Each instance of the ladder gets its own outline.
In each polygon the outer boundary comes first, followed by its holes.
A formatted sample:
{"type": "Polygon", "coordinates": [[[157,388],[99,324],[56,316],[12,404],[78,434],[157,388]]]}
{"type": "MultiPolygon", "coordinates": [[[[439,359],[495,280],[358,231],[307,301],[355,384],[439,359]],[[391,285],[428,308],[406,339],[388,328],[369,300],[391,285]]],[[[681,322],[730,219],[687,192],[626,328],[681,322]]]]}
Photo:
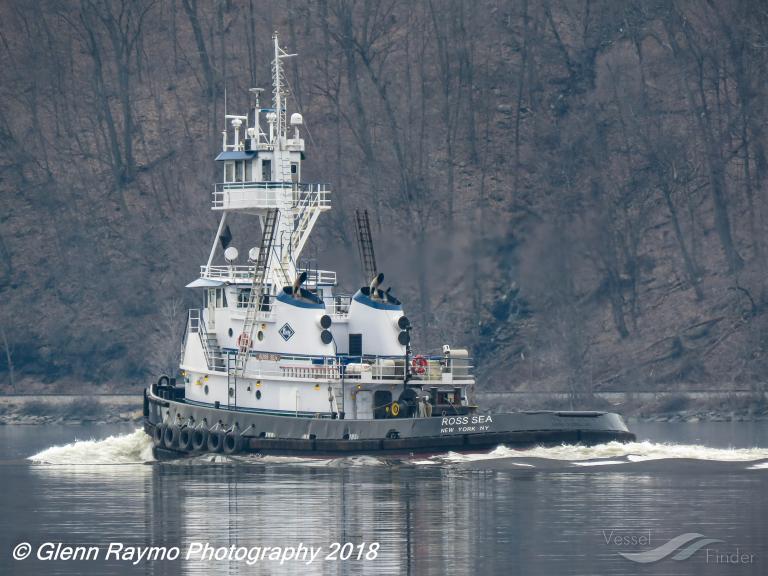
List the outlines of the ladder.
{"type": "Polygon", "coordinates": [[[238,339],[238,351],[234,367],[235,377],[243,377],[250,354],[251,344],[258,314],[261,304],[270,257],[273,247],[278,213],[278,209],[269,209],[264,219],[263,233],[258,257],[254,269],[250,296],[246,310],[242,333],[238,339]]]}
{"type": "Polygon", "coordinates": [[[362,211],[357,209],[355,213],[356,216],[358,247],[364,274],[366,275],[366,281],[369,282],[377,275],[377,269],[372,238],[368,213],[367,209],[362,211]]]}

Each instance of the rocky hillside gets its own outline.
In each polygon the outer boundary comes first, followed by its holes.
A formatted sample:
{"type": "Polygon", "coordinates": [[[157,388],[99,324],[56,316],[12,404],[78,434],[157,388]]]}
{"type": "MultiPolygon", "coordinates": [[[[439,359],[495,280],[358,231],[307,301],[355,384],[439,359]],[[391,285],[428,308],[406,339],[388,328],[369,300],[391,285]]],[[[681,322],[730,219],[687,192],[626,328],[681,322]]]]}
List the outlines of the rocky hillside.
{"type": "Polygon", "coordinates": [[[407,1],[117,0],[10,0],[0,6],[0,383],[8,390],[137,389],[158,371],[173,367],[186,307],[196,304],[182,287],[197,275],[216,225],[209,204],[226,93],[228,110],[245,110],[252,86],[269,87],[270,38],[275,29],[297,58],[289,60],[288,78],[295,103],[308,121],[308,179],[333,182],[335,209],[322,219],[311,252],[322,266],[338,269],[350,291],[362,282],[354,244],[352,211],[359,206],[373,210],[379,262],[418,330],[417,345],[428,348],[461,341],[473,349],[484,389],[543,389],[577,391],[616,389],[755,388],[765,380],[768,338],[766,148],[768,53],[768,12],[762,2],[584,1],[520,2],[440,0],[407,1]]]}

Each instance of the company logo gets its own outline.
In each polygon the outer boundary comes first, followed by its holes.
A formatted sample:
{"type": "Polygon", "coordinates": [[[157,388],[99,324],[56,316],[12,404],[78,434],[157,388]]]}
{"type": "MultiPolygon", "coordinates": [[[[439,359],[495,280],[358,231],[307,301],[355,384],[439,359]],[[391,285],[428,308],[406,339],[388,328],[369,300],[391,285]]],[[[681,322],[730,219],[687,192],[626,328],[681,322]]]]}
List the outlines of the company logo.
{"type": "Polygon", "coordinates": [[[647,551],[631,553],[619,552],[620,555],[627,559],[637,563],[651,563],[659,561],[670,556],[674,560],[680,561],[688,559],[696,552],[707,545],[724,541],[717,539],[709,539],[698,533],[686,533],[676,537],[657,547],[647,551]]]}
{"type": "Polygon", "coordinates": [[[279,333],[284,340],[287,341],[296,333],[291,326],[287,323],[280,328],[279,333]]]}
{"type": "MultiPolygon", "coordinates": [[[[684,561],[690,558],[700,550],[705,549],[702,553],[705,557],[706,563],[723,564],[751,564],[755,562],[755,555],[746,553],[738,548],[734,550],[722,551],[716,548],[709,548],[712,544],[725,542],[723,540],[710,538],[698,533],[684,533],[669,540],[660,545],[653,548],[635,552],[617,551],[619,555],[630,561],[641,564],[649,564],[668,559],[676,561],[684,561]]],[[[608,545],[625,548],[630,546],[634,547],[651,545],[651,531],[647,529],[643,530],[631,530],[623,528],[616,528],[602,531],[604,542],[608,545]]]]}

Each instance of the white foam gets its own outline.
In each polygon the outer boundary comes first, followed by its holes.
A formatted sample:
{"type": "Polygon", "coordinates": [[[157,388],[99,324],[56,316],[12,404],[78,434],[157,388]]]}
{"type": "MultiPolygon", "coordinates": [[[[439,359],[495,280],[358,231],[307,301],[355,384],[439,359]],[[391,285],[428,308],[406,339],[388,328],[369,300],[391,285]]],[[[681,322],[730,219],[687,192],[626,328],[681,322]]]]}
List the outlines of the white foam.
{"type": "MultiPolygon", "coordinates": [[[[459,463],[504,458],[535,458],[570,461],[576,463],[590,460],[624,458],[633,462],[663,459],[688,459],[735,462],[768,459],[768,448],[749,448],[733,449],[713,448],[697,445],[662,444],[645,441],[628,443],[612,442],[593,446],[565,445],[550,447],[536,447],[528,449],[516,449],[500,446],[488,453],[474,454],[461,454],[452,452],[432,458],[441,462],[459,463]]],[[[612,461],[611,463],[625,463],[622,461],[612,461]]]]}
{"type": "Polygon", "coordinates": [[[29,458],[33,462],[49,464],[66,465],[125,464],[144,463],[154,461],[152,453],[152,440],[142,429],[138,429],[132,433],[110,437],[100,440],[81,440],[68,444],[49,448],[29,458]]]}
{"type": "MultiPolygon", "coordinates": [[[[768,449],[760,448],[723,449],[696,445],[662,444],[647,441],[628,443],[612,442],[593,446],[563,445],[552,447],[536,447],[528,449],[516,449],[500,446],[487,453],[463,454],[452,452],[424,459],[410,460],[411,465],[432,465],[460,463],[498,459],[535,458],[563,461],[582,466],[616,465],[625,463],[664,459],[688,459],[735,462],[767,461],[755,464],[749,468],[755,470],[768,469],[768,449]]],[[[128,464],[152,462],[152,440],[140,428],[132,433],[111,437],[101,440],[83,440],[60,446],[51,447],[29,458],[32,462],[65,465],[128,464]]],[[[227,458],[221,455],[209,455],[195,458],[201,463],[230,463],[234,461],[269,464],[294,464],[308,466],[379,466],[388,464],[388,460],[370,456],[351,456],[343,458],[321,458],[286,456],[240,456],[227,458]]],[[[510,462],[516,466],[535,467],[531,463],[510,462]]]]}

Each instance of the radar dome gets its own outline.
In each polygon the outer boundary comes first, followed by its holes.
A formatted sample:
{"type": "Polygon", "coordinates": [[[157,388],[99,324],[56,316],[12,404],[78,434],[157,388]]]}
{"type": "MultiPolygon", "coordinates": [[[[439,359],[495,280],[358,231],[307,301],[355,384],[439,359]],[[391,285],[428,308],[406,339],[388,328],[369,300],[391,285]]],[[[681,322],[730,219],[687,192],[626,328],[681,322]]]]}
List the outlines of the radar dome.
{"type": "Polygon", "coordinates": [[[303,123],[303,116],[299,113],[293,113],[290,118],[290,124],[293,125],[302,125],[303,123]]]}

